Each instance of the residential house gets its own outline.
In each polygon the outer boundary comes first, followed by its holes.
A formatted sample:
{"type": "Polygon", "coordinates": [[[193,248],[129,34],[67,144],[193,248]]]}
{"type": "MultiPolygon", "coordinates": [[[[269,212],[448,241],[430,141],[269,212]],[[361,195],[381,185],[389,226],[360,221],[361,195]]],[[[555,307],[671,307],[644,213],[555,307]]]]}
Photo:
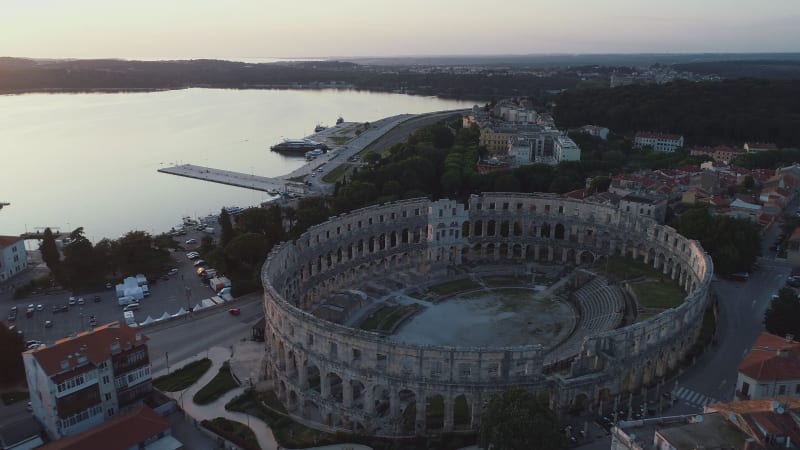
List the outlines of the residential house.
{"type": "Polygon", "coordinates": [[[0,236],[0,282],[6,281],[27,267],[27,254],[24,245],[24,240],[17,236],[0,236]]]}
{"type": "Polygon", "coordinates": [[[743,148],[747,153],[766,151],[774,151],[779,149],[774,143],[761,143],[755,142],[753,143],[744,143],[743,148]]]}
{"type": "Polygon", "coordinates": [[[610,130],[607,128],[594,125],[585,125],[578,130],[582,133],[588,134],[595,137],[598,137],[603,140],[607,140],[608,135],[610,130]]]}
{"type": "Polygon", "coordinates": [[[792,397],[800,400],[800,342],[795,341],[792,336],[783,337],[774,335],[766,332],[762,332],[740,364],[738,370],[736,385],[736,395],[738,399],[753,400],[792,397]]]}
{"type": "Polygon", "coordinates": [[[58,341],[51,346],[45,346],[22,353],[33,414],[40,422],[52,440],[80,433],[100,424],[108,419],[140,406],[143,398],[152,392],[150,362],[146,343],[147,338],[135,329],[117,321],[58,341]]]}

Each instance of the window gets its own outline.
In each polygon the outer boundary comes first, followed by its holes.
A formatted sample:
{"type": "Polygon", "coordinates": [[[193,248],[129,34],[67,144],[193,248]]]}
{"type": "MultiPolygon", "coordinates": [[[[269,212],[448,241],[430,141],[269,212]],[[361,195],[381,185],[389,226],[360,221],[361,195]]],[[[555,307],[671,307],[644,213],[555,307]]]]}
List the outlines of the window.
{"type": "Polygon", "coordinates": [[[505,202],[502,205],[502,209],[504,210],[508,210],[509,208],[509,203],[505,202]]]}
{"type": "Polygon", "coordinates": [[[110,401],[112,397],[110,392],[105,394],[105,399],[106,401],[110,401]]]}
{"type": "Polygon", "coordinates": [[[494,210],[495,208],[495,204],[494,202],[490,202],[489,205],[488,209],[490,210],[494,210]]]}
{"type": "Polygon", "coordinates": [[[107,411],[107,415],[110,417],[114,415],[114,408],[111,408],[107,411]]]}
{"type": "Polygon", "coordinates": [[[516,205],[516,209],[518,210],[522,210],[523,208],[523,203],[517,203],[516,205]]]}
{"type": "Polygon", "coordinates": [[[465,363],[461,363],[459,366],[459,374],[462,379],[465,378],[469,378],[471,375],[471,370],[470,365],[465,363]]]}
{"type": "Polygon", "coordinates": [[[795,387],[795,395],[800,394],[800,384],[797,384],[795,387]]]}
{"type": "Polygon", "coordinates": [[[110,381],[110,379],[108,375],[104,375],[102,379],[103,384],[108,384],[110,381]]]}
{"type": "Polygon", "coordinates": [[[778,391],[778,395],[785,395],[786,393],[786,385],[780,385],[778,391]]]}
{"type": "Polygon", "coordinates": [[[314,337],[313,334],[309,333],[307,336],[307,345],[313,345],[314,341],[314,337]]]}

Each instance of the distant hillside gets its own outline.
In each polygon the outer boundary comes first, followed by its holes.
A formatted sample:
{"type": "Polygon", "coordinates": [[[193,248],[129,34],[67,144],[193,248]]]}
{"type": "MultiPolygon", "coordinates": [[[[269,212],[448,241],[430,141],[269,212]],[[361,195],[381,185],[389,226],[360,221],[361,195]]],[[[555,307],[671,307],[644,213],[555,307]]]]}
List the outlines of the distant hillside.
{"type": "Polygon", "coordinates": [[[617,133],[632,133],[640,130],[669,132],[683,134],[688,145],[740,144],[745,141],[773,142],[783,147],[800,146],[800,85],[800,81],[741,79],[702,83],[676,82],[663,85],[634,85],[615,88],[572,90],[559,94],[554,118],[561,127],[575,127],[587,124],[605,125],[617,133]]]}
{"type": "Polygon", "coordinates": [[[694,73],[706,75],[718,75],[724,78],[753,78],[776,79],[800,79],[800,60],[760,60],[744,61],[741,60],[737,61],[718,61],[696,62],[681,64],[677,64],[672,67],[679,71],[688,71],[694,73]]]}

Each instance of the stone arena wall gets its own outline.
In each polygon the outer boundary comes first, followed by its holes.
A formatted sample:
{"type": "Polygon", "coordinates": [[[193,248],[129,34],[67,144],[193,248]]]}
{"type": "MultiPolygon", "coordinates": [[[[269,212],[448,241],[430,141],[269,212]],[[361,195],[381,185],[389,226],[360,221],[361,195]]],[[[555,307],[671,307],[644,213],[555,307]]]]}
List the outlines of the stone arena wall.
{"type": "Polygon", "coordinates": [[[578,403],[589,407],[656,381],[677,365],[696,339],[709,296],[712,262],[699,244],[648,218],[607,205],[543,194],[487,193],[471,197],[466,204],[448,200],[415,199],[365,208],[338,216],[310,229],[293,242],[282,243],[272,251],[262,269],[266,323],[266,376],[274,382],[275,391],[293,417],[325,429],[392,436],[475,430],[489,396],[514,383],[538,392],[549,391],[554,408],[562,410],[578,403]],[[310,313],[334,293],[395,271],[410,271],[423,278],[445,275],[449,269],[468,262],[483,263],[539,260],[572,265],[588,264],[608,255],[619,255],[641,260],[676,280],[688,293],[683,304],[640,323],[587,336],[576,354],[558,355],[559,372],[545,366],[546,350],[538,345],[496,348],[473,348],[413,345],[390,342],[378,335],[320,319],[310,313]]]}

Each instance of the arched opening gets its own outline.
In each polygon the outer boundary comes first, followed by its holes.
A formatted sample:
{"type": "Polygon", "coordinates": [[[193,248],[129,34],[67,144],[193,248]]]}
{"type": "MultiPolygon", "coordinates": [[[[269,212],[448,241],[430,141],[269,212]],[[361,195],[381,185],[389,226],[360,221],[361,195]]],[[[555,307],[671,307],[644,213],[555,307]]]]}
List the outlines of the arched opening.
{"type": "Polygon", "coordinates": [[[479,220],[475,222],[474,227],[474,235],[477,236],[483,236],[483,222],[479,220]]]}
{"type": "Polygon", "coordinates": [[[534,237],[538,236],[538,232],[539,230],[535,222],[531,222],[530,224],[529,233],[530,236],[534,236],[534,237]]]}
{"type": "Polygon", "coordinates": [[[515,244],[512,249],[512,257],[516,259],[521,258],[522,256],[522,245],[520,244],[515,244]]]}
{"type": "Polygon", "coordinates": [[[558,223],[555,227],[555,233],[554,237],[559,240],[563,240],[565,236],[565,229],[564,225],[558,223]]]}
{"type": "Polygon", "coordinates": [[[426,399],[426,422],[425,422],[427,430],[440,430],[444,428],[444,398],[440,395],[436,395],[428,396],[426,399]]]}
{"type": "Polygon", "coordinates": [[[343,258],[343,253],[341,248],[338,248],[337,251],[337,256],[336,261],[337,263],[341,263],[343,258]]]}
{"type": "Polygon", "coordinates": [[[371,253],[375,251],[376,245],[376,241],[375,237],[370,237],[369,240],[368,251],[371,253]]]}
{"type": "Polygon", "coordinates": [[[457,427],[468,428],[471,424],[471,413],[469,403],[464,395],[459,395],[454,399],[453,412],[454,426],[457,427]]]}
{"type": "Polygon", "coordinates": [[[589,251],[585,250],[580,253],[580,260],[581,264],[593,264],[595,260],[595,259],[594,255],[589,251]]]}
{"type": "Polygon", "coordinates": [[[312,364],[308,364],[306,370],[307,372],[308,388],[317,392],[321,394],[321,383],[320,372],[317,366],[312,364]]]}
{"type": "Polygon", "coordinates": [[[355,408],[359,409],[363,409],[364,406],[363,403],[365,387],[363,383],[357,380],[352,380],[350,381],[352,400],[352,404],[355,408]]]}
{"type": "Polygon", "coordinates": [[[338,403],[343,403],[343,394],[342,379],[336,373],[331,372],[326,375],[326,382],[328,386],[328,395],[332,398],[338,403]]]}
{"type": "Polygon", "coordinates": [[[574,416],[578,416],[585,410],[588,405],[588,397],[585,393],[581,393],[576,395],[572,402],[569,409],[569,413],[574,416]]]}
{"type": "Polygon", "coordinates": [[[499,255],[500,259],[507,259],[508,257],[508,246],[505,242],[499,245],[499,255]]]}
{"type": "Polygon", "coordinates": [[[409,230],[407,229],[403,229],[401,235],[401,242],[404,244],[408,244],[409,242],[409,230]]]}
{"type": "Polygon", "coordinates": [[[508,221],[506,220],[502,220],[500,226],[500,235],[503,237],[508,237],[510,233],[510,225],[508,221]]]}
{"type": "Polygon", "coordinates": [[[390,247],[393,248],[397,246],[397,232],[393,230],[390,236],[390,247]]]}
{"type": "Polygon", "coordinates": [[[496,234],[496,222],[493,220],[489,220],[487,226],[487,236],[495,236],[496,234]]]}
{"type": "Polygon", "coordinates": [[[386,248],[386,236],[385,234],[381,234],[379,237],[379,249],[381,250],[385,250],[386,248]]]}
{"type": "Polygon", "coordinates": [[[519,222],[515,221],[513,227],[513,235],[517,237],[522,236],[523,233],[522,226],[519,222]]]}
{"type": "Polygon", "coordinates": [[[400,425],[401,431],[405,434],[414,434],[416,430],[416,395],[413,391],[406,389],[399,391],[398,396],[401,416],[400,417],[400,425]]]}
{"type": "Polygon", "coordinates": [[[541,227],[541,237],[548,238],[550,238],[551,232],[551,228],[549,224],[548,223],[544,223],[541,227]]]}
{"type": "Polygon", "coordinates": [[[378,417],[387,417],[391,414],[390,407],[390,393],[388,389],[384,386],[380,385],[376,385],[373,390],[374,408],[375,415],[378,417]]]}
{"type": "Polygon", "coordinates": [[[468,221],[463,221],[461,229],[461,233],[464,238],[469,238],[470,236],[470,222],[468,221]]]}

